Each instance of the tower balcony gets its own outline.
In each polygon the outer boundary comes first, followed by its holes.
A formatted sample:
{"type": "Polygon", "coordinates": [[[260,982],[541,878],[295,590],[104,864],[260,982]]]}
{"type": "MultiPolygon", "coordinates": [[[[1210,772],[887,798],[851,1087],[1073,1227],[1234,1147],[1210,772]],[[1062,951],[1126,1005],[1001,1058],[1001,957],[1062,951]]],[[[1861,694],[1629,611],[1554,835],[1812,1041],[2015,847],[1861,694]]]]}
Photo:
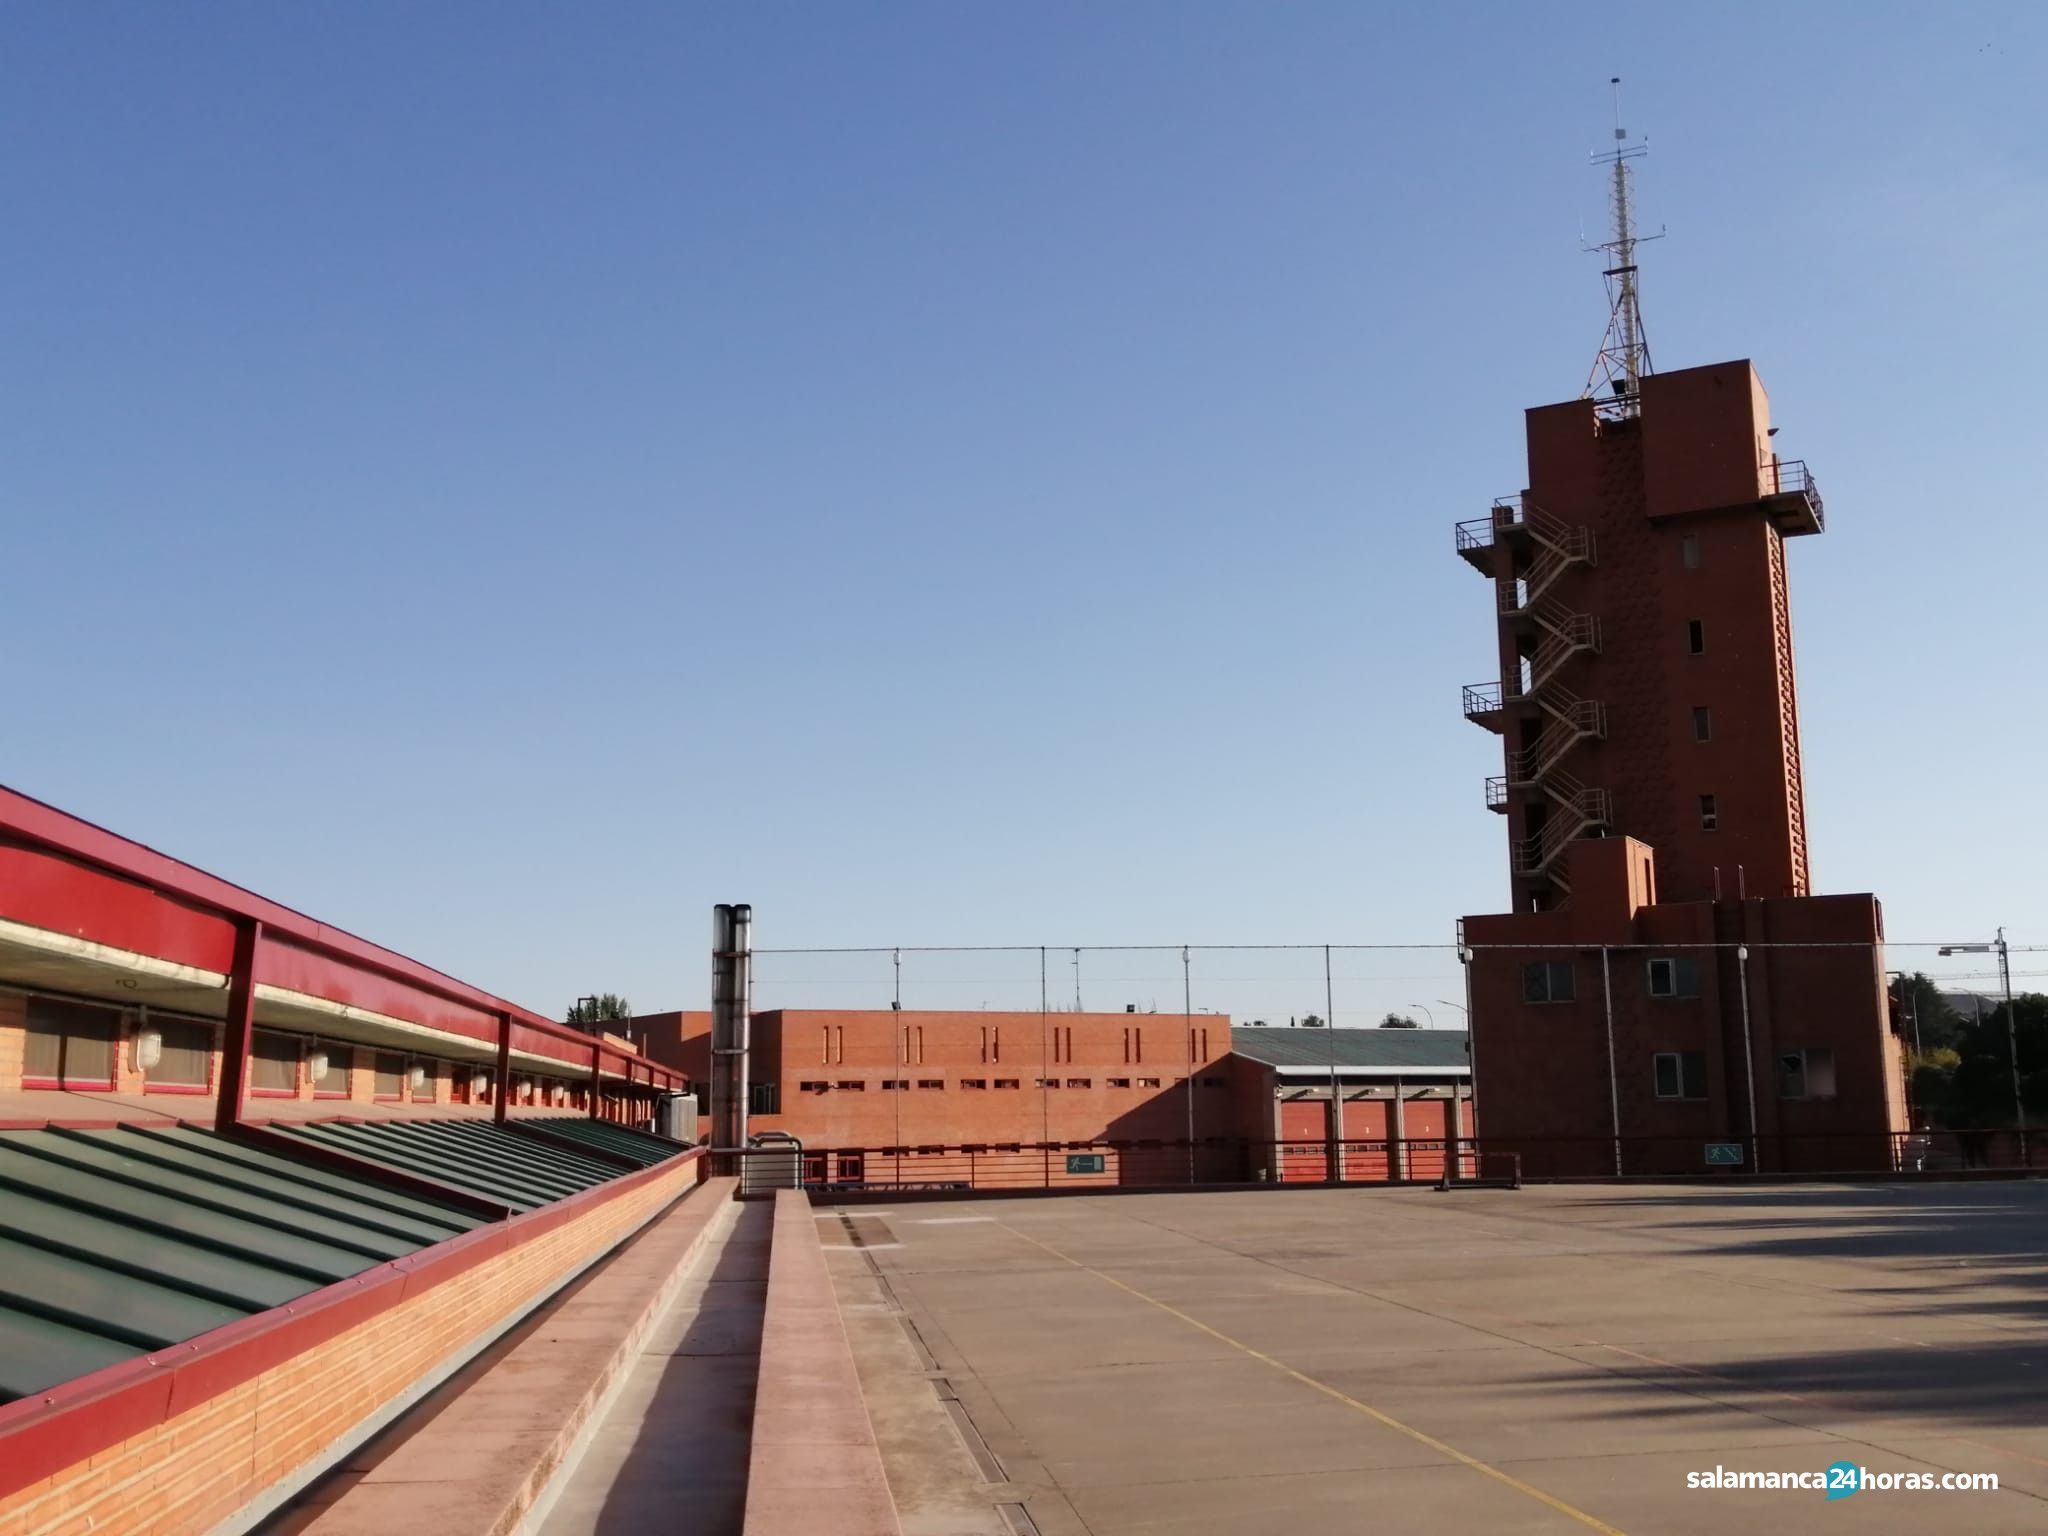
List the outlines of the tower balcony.
{"type": "Polygon", "coordinates": [[[1774,458],[1760,471],[1764,494],[1759,498],[1775,526],[1786,537],[1823,532],[1824,528],[1824,509],[1817,485],[1804,461],[1781,461],[1774,458]]]}
{"type": "Polygon", "coordinates": [[[1589,528],[1568,526],[1545,513],[1524,495],[1496,498],[1485,517],[1458,522],[1453,528],[1456,552],[1483,575],[1493,575],[1492,549],[1503,542],[1516,549],[1519,564],[1543,563],[1546,559],[1561,564],[1593,561],[1593,540],[1589,528]]]}
{"type": "Polygon", "coordinates": [[[1494,812],[1505,814],[1509,807],[1509,784],[1506,776],[1493,776],[1484,780],[1484,795],[1486,808],[1494,812]]]}
{"type": "Polygon", "coordinates": [[[1497,734],[1505,732],[1504,691],[1501,682],[1491,682],[1464,686],[1462,690],[1462,710],[1464,717],[1497,734]]]}

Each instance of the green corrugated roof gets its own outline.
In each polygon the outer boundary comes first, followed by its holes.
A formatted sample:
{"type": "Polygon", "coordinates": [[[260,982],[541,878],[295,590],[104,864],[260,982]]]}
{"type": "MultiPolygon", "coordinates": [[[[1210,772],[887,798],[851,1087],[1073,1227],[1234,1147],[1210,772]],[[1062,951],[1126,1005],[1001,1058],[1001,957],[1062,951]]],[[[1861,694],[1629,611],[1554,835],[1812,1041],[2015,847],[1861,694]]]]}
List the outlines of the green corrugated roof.
{"type": "Polygon", "coordinates": [[[268,1309],[479,1224],[477,1218],[452,1207],[407,1199],[394,1210],[387,1192],[185,1127],[111,1127],[0,1131],[0,1401],[10,1401],[134,1355],[159,1349],[268,1309]]]}
{"type": "Polygon", "coordinates": [[[374,1166],[385,1167],[523,1212],[622,1176],[618,1162],[560,1143],[558,1136],[650,1166],[681,1150],[666,1142],[603,1123],[564,1118],[535,1122],[549,1137],[479,1119],[277,1124],[273,1128],[366,1164],[362,1177],[186,1125],[133,1125],[0,1131],[0,1404],[135,1356],[187,1340],[486,1223],[469,1209],[377,1183],[374,1166]]]}
{"type": "Polygon", "coordinates": [[[1334,1061],[1337,1067],[1387,1070],[1469,1068],[1466,1030],[1318,1028],[1286,1028],[1239,1026],[1232,1029],[1232,1050],[1250,1059],[1278,1067],[1326,1067],[1334,1061]]]}
{"type": "Polygon", "coordinates": [[[676,1143],[632,1128],[597,1119],[565,1118],[536,1122],[537,1128],[549,1134],[583,1142],[605,1152],[628,1158],[642,1166],[651,1166],[678,1154],[683,1148],[676,1143]]]}
{"type": "Polygon", "coordinates": [[[339,1121],[278,1124],[276,1128],[380,1166],[440,1183],[521,1211],[535,1209],[619,1176],[624,1170],[481,1119],[435,1121],[339,1121]]]}

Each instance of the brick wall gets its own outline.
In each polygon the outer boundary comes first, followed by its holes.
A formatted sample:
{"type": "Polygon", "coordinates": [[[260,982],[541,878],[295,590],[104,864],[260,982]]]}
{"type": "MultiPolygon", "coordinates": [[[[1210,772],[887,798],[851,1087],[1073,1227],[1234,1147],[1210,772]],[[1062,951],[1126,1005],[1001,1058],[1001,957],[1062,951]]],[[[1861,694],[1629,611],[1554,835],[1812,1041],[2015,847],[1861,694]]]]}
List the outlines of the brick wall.
{"type": "Polygon", "coordinates": [[[206,1531],[314,1458],[376,1409],[446,1362],[482,1334],[540,1298],[578,1268],[621,1240],[698,1182],[700,1165],[694,1159],[579,1213],[516,1247],[438,1283],[136,1436],[100,1451],[0,1501],[0,1536],[74,1536],[117,1529],[132,1536],[175,1536],[206,1531]]]}
{"type": "Polygon", "coordinates": [[[0,993],[0,1091],[18,1090],[21,1086],[25,1047],[25,999],[19,995],[0,993]]]}

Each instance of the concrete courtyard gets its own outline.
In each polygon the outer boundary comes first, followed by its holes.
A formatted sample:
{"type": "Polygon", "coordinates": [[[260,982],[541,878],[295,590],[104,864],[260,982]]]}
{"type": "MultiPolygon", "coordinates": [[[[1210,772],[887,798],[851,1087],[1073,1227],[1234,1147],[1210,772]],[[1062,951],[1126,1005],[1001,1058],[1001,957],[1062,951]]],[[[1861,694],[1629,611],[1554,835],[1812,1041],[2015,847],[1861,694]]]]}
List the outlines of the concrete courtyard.
{"type": "Polygon", "coordinates": [[[821,1206],[818,1217],[907,1536],[1223,1536],[1311,1536],[1362,1531],[1716,1533],[1745,1529],[2010,1532],[2048,1530],[2048,1183],[2000,1183],[1277,1191],[821,1206]],[[1688,1472],[1819,1472],[1843,1460],[1874,1473],[1996,1473],[1998,1491],[1864,1490],[1832,1503],[1819,1489],[1688,1490],[1688,1472]]]}

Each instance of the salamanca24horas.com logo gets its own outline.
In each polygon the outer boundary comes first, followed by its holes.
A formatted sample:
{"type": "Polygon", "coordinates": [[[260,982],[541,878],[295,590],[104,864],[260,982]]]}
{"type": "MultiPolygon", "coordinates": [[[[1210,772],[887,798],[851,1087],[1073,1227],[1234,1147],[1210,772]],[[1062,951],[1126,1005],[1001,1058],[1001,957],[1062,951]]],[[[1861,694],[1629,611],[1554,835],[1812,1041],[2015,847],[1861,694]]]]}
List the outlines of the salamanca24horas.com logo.
{"type": "Polygon", "coordinates": [[[1892,1491],[1993,1491],[1999,1486],[1996,1473],[1875,1472],[1844,1459],[1821,1471],[1732,1471],[1718,1464],[1711,1472],[1688,1472],[1685,1485],[1692,1490],[1740,1489],[1755,1490],[1821,1490],[1830,1502],[1867,1490],[1892,1491]]]}

